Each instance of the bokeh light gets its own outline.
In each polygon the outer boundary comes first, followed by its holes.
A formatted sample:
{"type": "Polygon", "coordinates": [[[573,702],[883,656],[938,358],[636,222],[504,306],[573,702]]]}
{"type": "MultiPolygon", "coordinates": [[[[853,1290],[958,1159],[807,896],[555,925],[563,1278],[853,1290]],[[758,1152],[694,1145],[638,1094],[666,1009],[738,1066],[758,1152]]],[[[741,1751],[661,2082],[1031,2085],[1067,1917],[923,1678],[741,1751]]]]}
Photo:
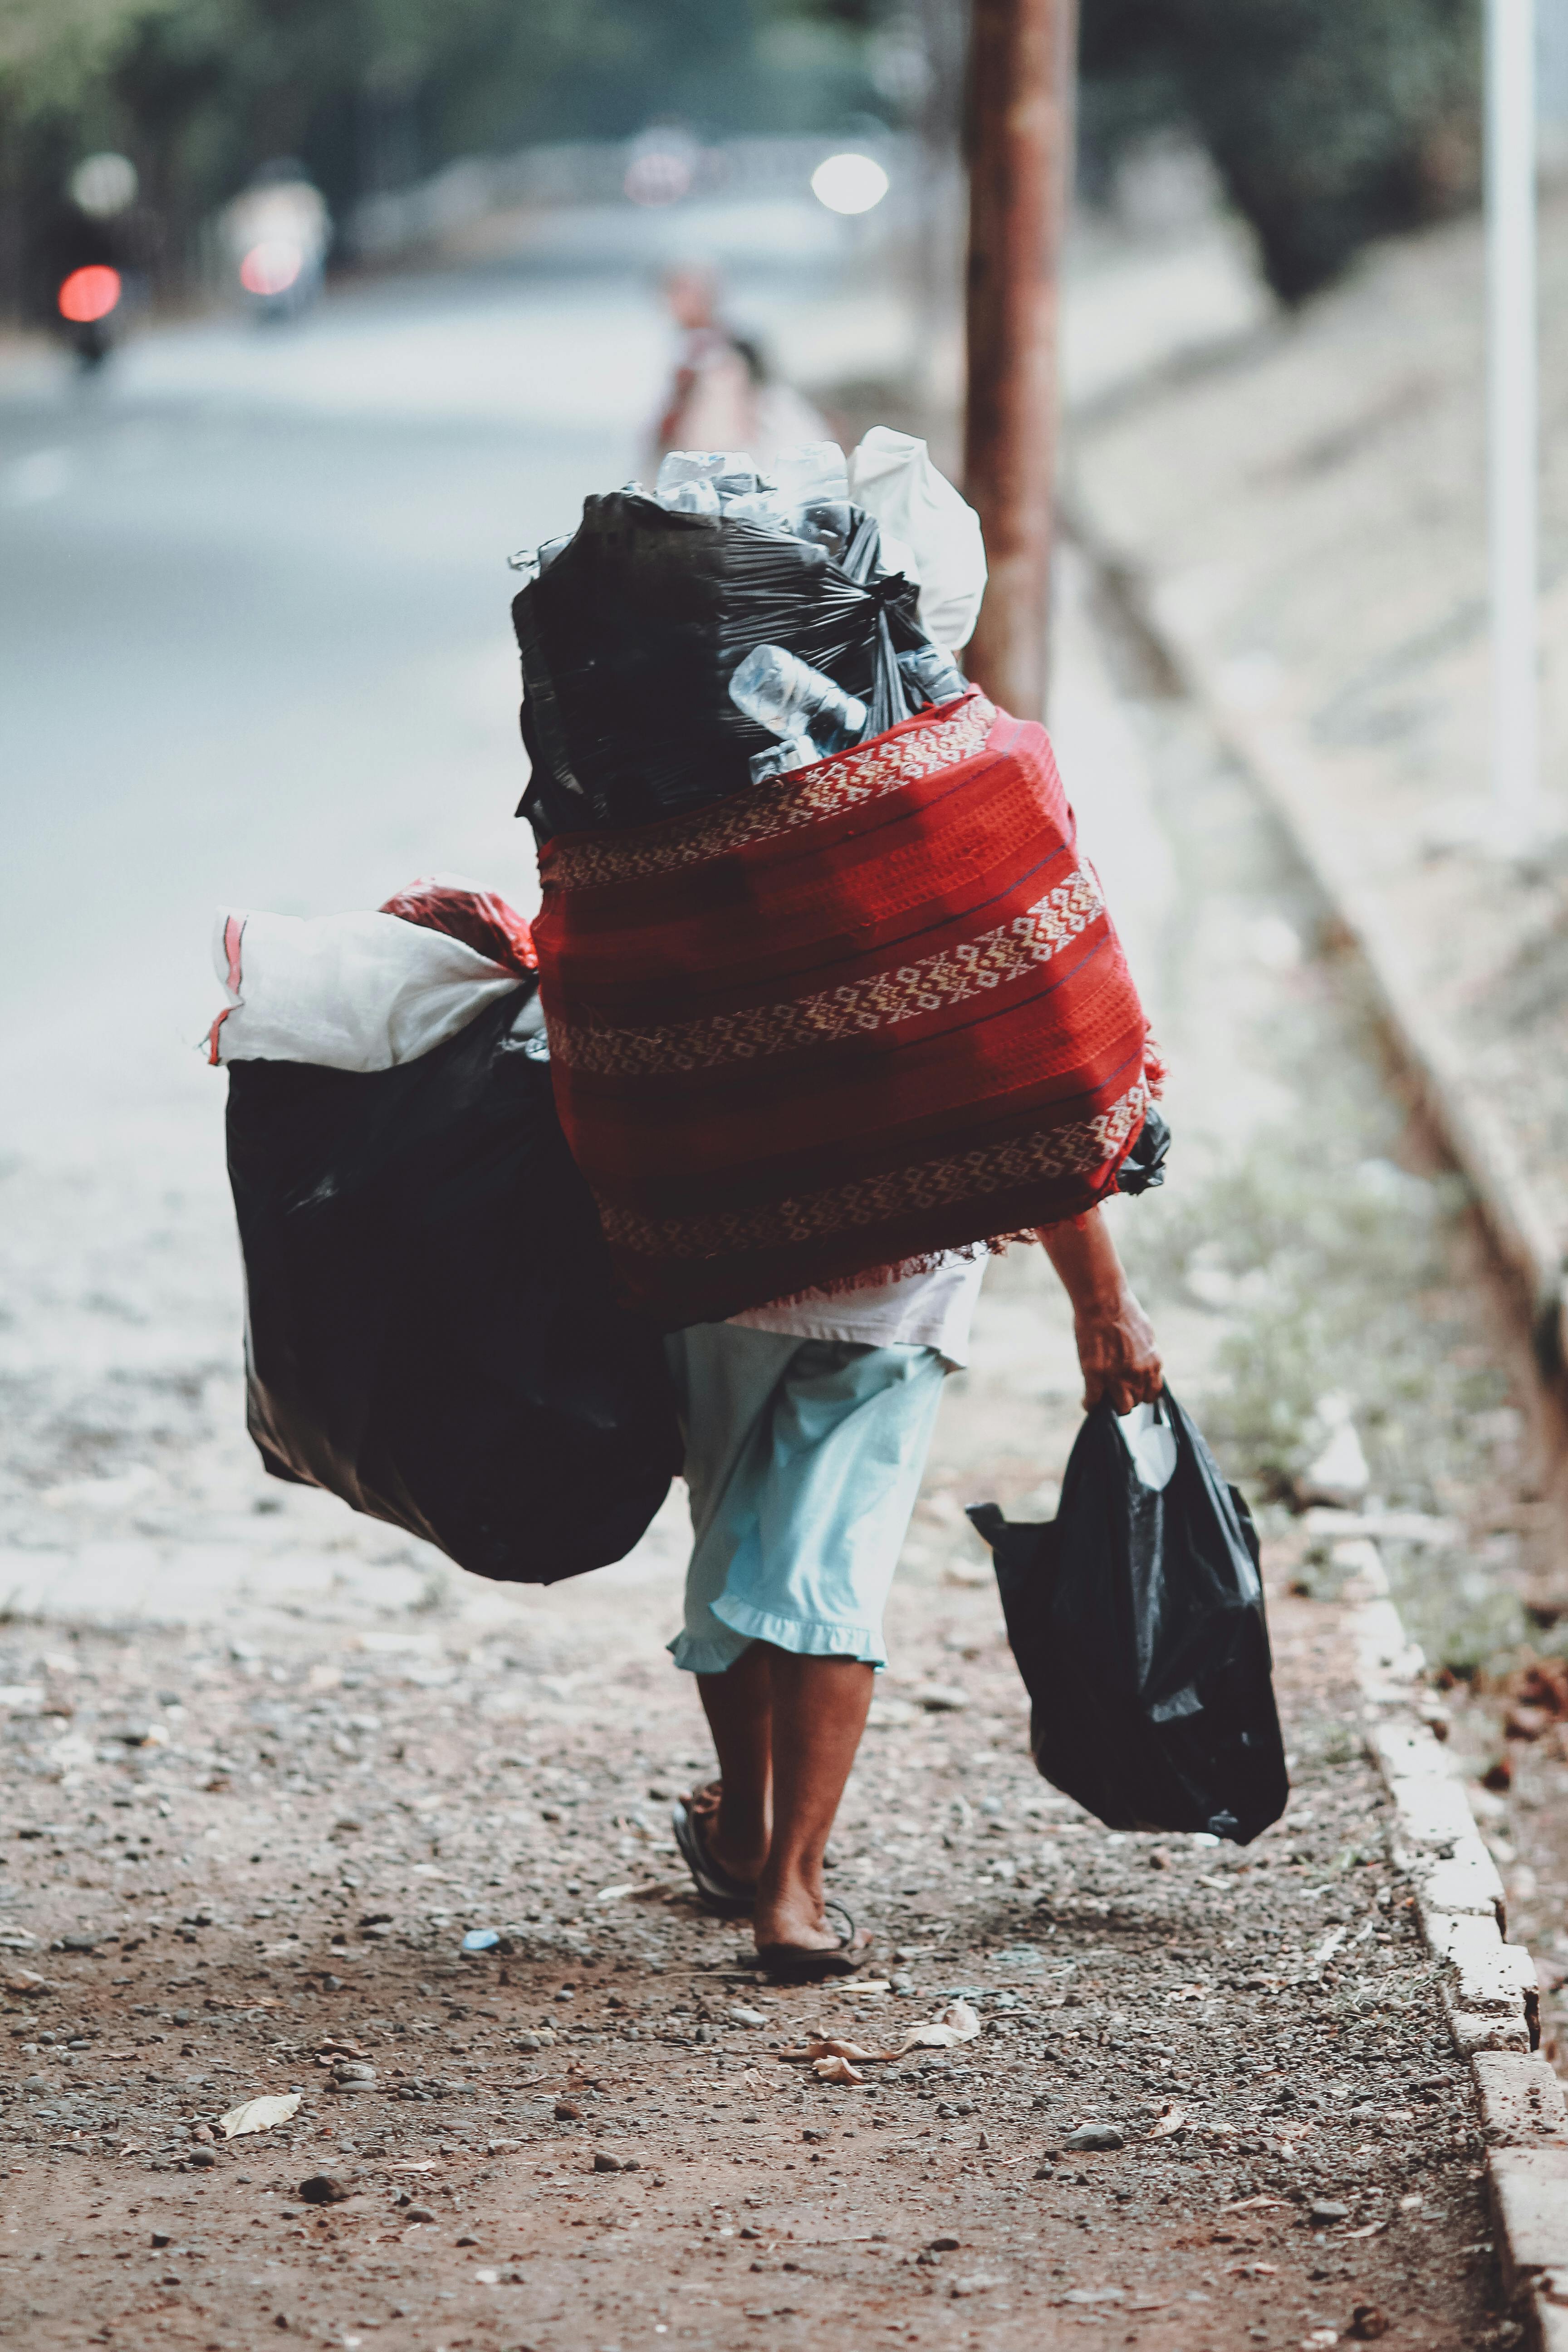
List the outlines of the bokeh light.
{"type": "Polygon", "coordinates": [[[868,213],[879,204],[889,192],[889,179],[886,170],[871,157],[853,151],[829,156],[815,171],[810,181],[813,193],[825,208],[845,216],[868,213]]]}

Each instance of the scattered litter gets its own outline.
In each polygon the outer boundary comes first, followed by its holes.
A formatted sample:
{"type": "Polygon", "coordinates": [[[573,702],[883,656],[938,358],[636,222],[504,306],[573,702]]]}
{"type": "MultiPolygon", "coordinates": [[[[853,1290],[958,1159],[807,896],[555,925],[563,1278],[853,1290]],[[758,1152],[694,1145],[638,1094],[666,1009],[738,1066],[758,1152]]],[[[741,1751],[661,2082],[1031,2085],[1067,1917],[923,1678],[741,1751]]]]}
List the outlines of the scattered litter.
{"type": "Polygon", "coordinates": [[[1385,2220],[1379,2220],[1352,2231],[1344,2231],[1346,2241],[1365,2239],[1387,2230],[1388,2224],[1385,2220]]]}
{"type": "Polygon", "coordinates": [[[301,2094],[258,2095],[242,2103],[221,2116],[218,2125],[226,2139],[268,2130],[292,2117],[301,2105],[301,2094]]]}
{"type": "Polygon", "coordinates": [[[1187,2117],[1180,2107],[1172,2105],[1163,2111],[1148,2134],[1149,2139],[1161,2139],[1179,2132],[1187,2126],[1187,2117]]]}
{"type": "Polygon", "coordinates": [[[1270,2208],[1283,2209],[1289,2200],[1266,2194],[1256,2194],[1223,2206],[1220,2210],[1225,2213],[1259,2210],[1270,2208]]]}
{"type": "Polygon", "coordinates": [[[626,1882],[604,1888],[598,1891],[595,1897],[595,1903],[604,1904],[617,1901],[633,1895],[640,1892],[636,1882],[626,1882]]]}
{"type": "Polygon", "coordinates": [[[423,2173],[434,2171],[438,2168],[435,2160],[407,2160],[395,2163],[386,2168],[391,2172],[407,2172],[423,2173]]]}
{"type": "Polygon", "coordinates": [[[476,1928],[467,1932],[462,1938],[461,1948],[464,1952],[479,1953],[489,1951],[497,1948],[502,1940],[500,1932],[492,1928],[476,1928]]]}
{"type": "Polygon", "coordinates": [[[840,2055],[835,2054],[813,2060],[813,2071],[820,2081],[855,2085],[863,2085],[867,2078],[851,2062],[840,2055]]]}
{"type": "Polygon", "coordinates": [[[1061,2299],[1066,2304],[1083,2305],[1121,2302],[1126,2300],[1126,2290],[1119,2286],[1105,2286],[1089,2289],[1075,2289],[1068,2291],[1061,2299]]]}

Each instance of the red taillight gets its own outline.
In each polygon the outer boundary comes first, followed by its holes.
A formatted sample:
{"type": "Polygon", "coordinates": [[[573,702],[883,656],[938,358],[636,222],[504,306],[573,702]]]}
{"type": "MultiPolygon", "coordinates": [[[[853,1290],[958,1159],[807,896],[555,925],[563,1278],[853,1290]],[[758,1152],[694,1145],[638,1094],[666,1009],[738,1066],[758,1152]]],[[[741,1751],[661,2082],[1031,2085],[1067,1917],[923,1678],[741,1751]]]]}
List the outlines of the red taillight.
{"type": "Polygon", "coordinates": [[[239,272],[242,284],[248,292],[260,298],[274,298],[288,291],[300,277],[305,258],[300,246],[289,240],[275,239],[261,242],[244,255],[239,272]]]}
{"type": "Polygon", "coordinates": [[[89,324],[103,320],[116,308],[121,299],[122,285],[120,274],[110,267],[98,265],[79,268],[65,278],[58,290],[58,306],[61,317],[72,324],[89,324]]]}

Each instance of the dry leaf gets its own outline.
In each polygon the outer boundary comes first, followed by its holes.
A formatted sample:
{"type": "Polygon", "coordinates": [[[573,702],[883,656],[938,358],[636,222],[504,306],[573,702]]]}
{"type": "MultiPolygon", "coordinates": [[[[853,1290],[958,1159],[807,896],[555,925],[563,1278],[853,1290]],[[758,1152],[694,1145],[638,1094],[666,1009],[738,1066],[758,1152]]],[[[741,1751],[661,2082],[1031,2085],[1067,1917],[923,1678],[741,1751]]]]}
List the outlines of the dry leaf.
{"type": "Polygon", "coordinates": [[[244,2102],[220,2117],[220,2127],[226,2139],[247,2134],[265,2131],[289,2119],[301,2105],[300,2094],[261,2095],[244,2102]]]}
{"type": "Polygon", "coordinates": [[[845,2056],[833,2054],[817,2058],[813,2061],[813,2071],[822,2082],[860,2085],[864,2084],[866,2078],[845,2056]]]}
{"type": "Polygon", "coordinates": [[[1225,2205],[1220,2210],[1226,2213],[1257,2210],[1270,2208],[1283,2209],[1289,2201],[1263,2192],[1225,2205]]]}
{"type": "Polygon", "coordinates": [[[977,2013],[963,2000],[953,2000],[941,2013],[937,2020],[910,2029],[903,2037],[892,2055],[900,2055],[914,2048],[949,2048],[968,2042],[980,2035],[981,2024],[977,2013]]]}
{"type": "Polygon", "coordinates": [[[1160,2139],[1173,2135],[1187,2127],[1187,2118],[1179,2107],[1173,2105],[1167,2108],[1154,2124],[1148,2134],[1149,2139],[1160,2139]]]}
{"type": "Polygon", "coordinates": [[[887,2053],[867,2050],[855,2042],[835,2037],[825,2037],[813,2040],[808,2045],[806,2054],[812,2061],[830,2057],[840,2057],[854,2063],[880,2063],[887,2053]]]}
{"type": "Polygon", "coordinates": [[[1388,2225],[1386,2221],[1380,2220],[1349,2231],[1342,2232],[1343,2239],[1348,2240],[1364,2239],[1385,2230],[1388,2225]]]}
{"type": "Polygon", "coordinates": [[[597,1904],[605,1904],[620,1900],[635,1895],[639,1891],[636,1882],[627,1882],[610,1885],[597,1891],[595,1899],[597,1904]]]}
{"type": "Polygon", "coordinates": [[[434,2160],[413,2160],[395,2163],[386,2168],[389,2172],[413,2172],[421,2173],[432,2171],[439,2168],[434,2160]]]}

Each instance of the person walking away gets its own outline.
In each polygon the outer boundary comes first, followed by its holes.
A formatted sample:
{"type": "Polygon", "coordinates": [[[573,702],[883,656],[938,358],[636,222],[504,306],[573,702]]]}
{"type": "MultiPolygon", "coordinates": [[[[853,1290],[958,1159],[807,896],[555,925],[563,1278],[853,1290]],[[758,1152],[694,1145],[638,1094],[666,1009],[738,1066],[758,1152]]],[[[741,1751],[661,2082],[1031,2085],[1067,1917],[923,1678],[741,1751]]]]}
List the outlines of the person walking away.
{"type": "MultiPolygon", "coordinates": [[[[862,1288],[764,1307],[676,1333],[667,1343],[685,1427],[694,1546],[687,1580],[684,1630],[669,1646],[678,1666],[694,1675],[718,1756],[719,1778],[674,1807],[676,1836],[704,1903],[724,1916],[752,1916],[758,1955],[775,1976],[801,1980],[854,1970],[869,1941],[824,1893],[824,1855],[865,1727],[877,1668],[886,1664],[882,1611],[920,1486],[945,1374],[966,1361],[971,1318],[987,1259],[953,1256],[935,1269],[862,1288]]],[[[1037,1234],[1073,1307],[1086,1409],[1106,1397],[1119,1414],[1158,1395],[1163,1375],[1152,1326],[1131,1290],[1100,1209],[1037,1234]]]]}

